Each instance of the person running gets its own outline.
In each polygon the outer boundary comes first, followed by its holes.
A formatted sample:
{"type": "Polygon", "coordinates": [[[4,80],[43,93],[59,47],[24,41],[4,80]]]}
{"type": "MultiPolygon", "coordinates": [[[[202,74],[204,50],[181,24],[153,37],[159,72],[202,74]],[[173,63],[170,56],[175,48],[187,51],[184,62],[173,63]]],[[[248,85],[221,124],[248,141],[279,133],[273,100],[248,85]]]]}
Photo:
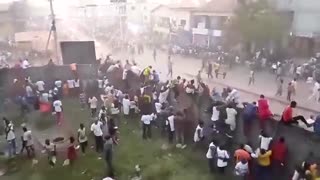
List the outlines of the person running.
{"type": "Polygon", "coordinates": [[[69,144],[67,150],[67,157],[69,161],[71,166],[73,165],[77,157],[77,154],[75,146],[75,141],[74,137],[70,137],[69,140],[69,144]]]}
{"type": "Polygon", "coordinates": [[[56,155],[57,157],[56,145],[52,143],[49,139],[46,139],[45,142],[44,146],[44,150],[45,150],[48,156],[48,161],[50,166],[53,167],[56,163],[56,155]]]}
{"type": "Polygon", "coordinates": [[[271,158],[272,152],[271,150],[268,151],[264,149],[260,149],[257,154],[258,158],[257,159],[258,163],[257,172],[257,179],[262,180],[269,180],[271,176],[270,175],[271,158]]]}
{"type": "Polygon", "coordinates": [[[168,72],[167,76],[170,76],[172,79],[173,73],[173,63],[171,59],[172,58],[168,58],[168,72]]]}
{"type": "Polygon", "coordinates": [[[171,115],[167,118],[166,123],[167,128],[168,132],[168,137],[170,145],[172,143],[173,143],[175,132],[175,117],[173,113],[171,113],[171,115]]]}
{"type": "Polygon", "coordinates": [[[126,94],[122,101],[123,112],[124,116],[129,116],[130,110],[130,103],[131,105],[129,98],[128,94],[127,96],[126,94]]]}
{"type": "Polygon", "coordinates": [[[316,81],[312,90],[312,94],[309,96],[308,100],[312,100],[312,99],[316,101],[317,102],[319,102],[319,97],[320,99],[319,94],[320,96],[319,92],[320,88],[320,83],[317,81],[316,81]]]}
{"type": "Polygon", "coordinates": [[[86,149],[88,145],[88,139],[86,133],[86,128],[84,127],[84,123],[83,125],[81,122],[80,127],[78,130],[78,142],[79,142],[82,153],[84,154],[86,153],[86,149]]]}
{"type": "Polygon", "coordinates": [[[246,179],[249,173],[249,164],[247,160],[245,159],[243,159],[238,162],[237,163],[235,166],[235,174],[238,178],[239,177],[243,179],[246,179]]]}
{"type": "Polygon", "coordinates": [[[293,112],[297,105],[297,103],[296,101],[292,101],[289,106],[286,107],[283,112],[282,115],[281,121],[285,124],[287,125],[294,124],[298,124],[298,122],[299,120],[303,122],[307,127],[311,127],[312,125],[311,123],[310,125],[302,115],[294,116],[293,117],[293,112]]]}

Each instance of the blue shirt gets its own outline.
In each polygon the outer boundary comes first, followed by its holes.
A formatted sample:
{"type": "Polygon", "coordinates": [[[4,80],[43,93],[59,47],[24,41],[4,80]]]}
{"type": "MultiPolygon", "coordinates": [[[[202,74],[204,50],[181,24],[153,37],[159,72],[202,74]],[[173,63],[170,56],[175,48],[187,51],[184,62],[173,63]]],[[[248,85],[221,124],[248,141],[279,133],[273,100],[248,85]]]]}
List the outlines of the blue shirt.
{"type": "Polygon", "coordinates": [[[314,132],[318,135],[320,135],[320,113],[316,118],[314,125],[314,132]]]}
{"type": "Polygon", "coordinates": [[[255,118],[257,113],[257,106],[253,104],[247,104],[243,111],[243,116],[244,120],[251,120],[255,118]]]}

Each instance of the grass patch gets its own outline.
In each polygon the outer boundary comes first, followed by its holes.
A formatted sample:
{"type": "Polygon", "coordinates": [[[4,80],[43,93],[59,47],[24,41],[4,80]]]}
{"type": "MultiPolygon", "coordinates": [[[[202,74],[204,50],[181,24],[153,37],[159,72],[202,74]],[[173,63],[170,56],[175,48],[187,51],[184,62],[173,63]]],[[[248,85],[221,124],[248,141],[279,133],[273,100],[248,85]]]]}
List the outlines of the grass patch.
{"type": "MultiPolygon", "coordinates": [[[[167,143],[166,139],[160,137],[157,129],[153,128],[153,140],[142,140],[140,124],[137,119],[130,119],[128,125],[120,121],[120,144],[115,147],[114,163],[117,180],[127,180],[134,176],[135,172],[134,167],[138,164],[140,165],[143,179],[150,180],[211,180],[215,179],[212,175],[208,173],[207,161],[205,158],[205,152],[197,150],[191,146],[184,150],[178,149],[171,145],[166,151],[160,148],[167,143]]],[[[107,169],[104,160],[98,160],[98,155],[91,150],[84,157],[78,152],[79,157],[73,167],[62,167],[65,154],[60,154],[57,164],[54,168],[49,167],[46,157],[39,158],[39,163],[32,168],[30,160],[18,158],[9,161],[2,160],[8,169],[8,174],[4,177],[8,180],[57,180],[88,180],[92,179],[101,180],[105,175],[107,169]]],[[[91,124],[88,110],[82,112],[79,108],[78,102],[70,99],[64,101],[65,119],[69,123],[73,130],[77,130],[79,123],[91,124]]],[[[39,118],[34,112],[30,117],[39,118]]],[[[89,144],[94,142],[91,138],[89,144]]],[[[125,120],[122,117],[121,121],[125,120]]]]}

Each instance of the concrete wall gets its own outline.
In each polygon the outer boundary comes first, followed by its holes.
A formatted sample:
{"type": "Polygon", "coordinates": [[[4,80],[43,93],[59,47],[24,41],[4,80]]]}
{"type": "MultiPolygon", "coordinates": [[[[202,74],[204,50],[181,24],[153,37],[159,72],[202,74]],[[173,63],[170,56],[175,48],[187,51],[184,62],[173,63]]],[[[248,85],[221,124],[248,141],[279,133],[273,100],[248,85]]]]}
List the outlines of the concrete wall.
{"type": "Polygon", "coordinates": [[[191,13],[189,11],[177,10],[168,8],[168,7],[163,6],[155,10],[152,14],[153,18],[155,19],[159,18],[164,17],[170,18],[171,22],[174,20],[175,21],[177,26],[179,25],[181,20],[186,20],[186,24],[183,30],[190,31],[191,24],[190,26],[191,13]]]}

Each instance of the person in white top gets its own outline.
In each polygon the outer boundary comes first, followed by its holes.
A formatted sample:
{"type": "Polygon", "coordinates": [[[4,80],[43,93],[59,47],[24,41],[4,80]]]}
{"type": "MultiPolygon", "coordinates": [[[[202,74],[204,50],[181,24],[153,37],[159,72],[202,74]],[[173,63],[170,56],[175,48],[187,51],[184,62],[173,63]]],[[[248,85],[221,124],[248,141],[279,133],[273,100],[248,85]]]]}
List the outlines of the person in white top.
{"type": "Polygon", "coordinates": [[[204,123],[203,121],[199,121],[198,126],[196,128],[194,135],[194,142],[197,142],[195,143],[202,141],[204,139],[204,135],[203,130],[204,123]]]}
{"type": "Polygon", "coordinates": [[[168,128],[168,133],[169,143],[173,143],[174,136],[175,132],[175,125],[174,120],[175,122],[175,116],[172,114],[171,114],[166,121],[166,125],[168,128]]]}
{"type": "Polygon", "coordinates": [[[297,79],[295,78],[291,81],[293,88],[293,95],[296,95],[297,91],[297,79]]]}
{"type": "Polygon", "coordinates": [[[235,174],[236,176],[245,177],[247,176],[249,172],[249,168],[247,160],[243,159],[237,163],[235,167],[235,174]]]}
{"type": "Polygon", "coordinates": [[[91,116],[94,117],[97,111],[98,100],[97,99],[95,96],[93,96],[89,98],[88,101],[91,111],[91,116]]]}
{"type": "Polygon", "coordinates": [[[273,138],[268,136],[265,132],[264,133],[262,130],[261,135],[259,135],[260,145],[260,149],[262,149],[266,150],[266,151],[270,149],[269,147],[270,147],[271,142],[273,138]]]}
{"type": "Polygon", "coordinates": [[[30,85],[27,85],[25,88],[26,92],[26,96],[29,97],[33,97],[34,93],[33,95],[33,90],[30,85]]]}
{"type": "Polygon", "coordinates": [[[30,64],[28,61],[28,59],[24,59],[26,60],[23,60],[22,65],[21,64],[22,69],[26,69],[32,66],[30,64]]]}
{"type": "Polygon", "coordinates": [[[211,173],[213,173],[215,169],[216,152],[217,145],[216,147],[215,143],[216,144],[213,140],[209,145],[208,150],[206,154],[206,158],[208,159],[209,163],[209,169],[211,173]]]}
{"type": "Polygon", "coordinates": [[[33,144],[32,132],[25,127],[23,127],[23,134],[22,138],[25,143],[25,147],[27,151],[27,154],[29,158],[33,158],[35,154],[34,143],[33,144]]]}
{"type": "Polygon", "coordinates": [[[62,102],[58,99],[53,102],[54,111],[56,115],[56,119],[59,126],[61,124],[62,116],[62,102]]]}
{"type": "Polygon", "coordinates": [[[128,116],[130,112],[130,103],[131,105],[128,95],[125,95],[125,99],[124,97],[122,101],[123,110],[123,114],[126,116],[128,116]]]}
{"type": "Polygon", "coordinates": [[[220,112],[217,107],[218,106],[213,106],[212,111],[211,122],[212,120],[213,126],[212,124],[213,131],[217,132],[216,128],[217,122],[218,121],[220,116],[220,112]]]}
{"type": "Polygon", "coordinates": [[[74,92],[75,94],[73,95],[79,96],[80,92],[80,83],[81,83],[79,79],[72,80],[74,81],[74,92]]]}
{"type": "Polygon", "coordinates": [[[169,88],[163,86],[161,89],[159,96],[159,101],[160,103],[164,103],[168,101],[167,100],[169,93],[169,88]]]}
{"type": "Polygon", "coordinates": [[[93,134],[95,138],[95,144],[96,152],[98,152],[99,153],[103,151],[103,133],[101,127],[103,124],[99,121],[97,120],[92,124],[90,129],[93,134]]]}
{"type": "Polygon", "coordinates": [[[320,97],[319,98],[320,93],[319,95],[320,89],[320,83],[319,82],[315,82],[314,87],[313,87],[311,96],[309,96],[308,100],[314,99],[317,103],[318,102],[320,97]]]}
{"type": "Polygon", "coordinates": [[[240,99],[239,92],[235,89],[231,89],[233,90],[229,89],[229,93],[226,99],[226,101],[230,102],[239,103],[239,97],[240,99]]]}
{"type": "Polygon", "coordinates": [[[155,116],[154,114],[149,114],[151,115],[142,115],[141,119],[142,123],[143,132],[142,135],[143,139],[145,139],[150,138],[150,140],[152,135],[151,130],[151,122],[154,120],[155,116]]]}
{"type": "Polygon", "coordinates": [[[14,126],[8,119],[4,118],[3,119],[5,122],[5,128],[6,138],[8,145],[8,149],[9,157],[11,157],[15,155],[16,155],[16,143],[15,139],[16,139],[14,131],[14,126]]]}
{"type": "Polygon", "coordinates": [[[156,100],[155,105],[156,112],[158,115],[161,111],[162,106],[164,106],[158,101],[160,100],[156,100]]]}
{"type": "Polygon", "coordinates": [[[72,96],[76,95],[75,94],[75,89],[74,91],[75,85],[75,80],[71,79],[72,80],[67,80],[67,86],[69,90],[70,93],[68,93],[72,96]]]}
{"type": "Polygon", "coordinates": [[[229,153],[226,151],[224,147],[218,147],[216,148],[217,160],[217,166],[218,168],[220,173],[224,175],[225,169],[226,168],[228,164],[228,160],[230,159],[229,153]]]}
{"type": "Polygon", "coordinates": [[[226,124],[230,126],[230,130],[233,131],[236,129],[236,118],[237,112],[233,107],[229,105],[226,109],[227,119],[225,121],[226,124]]]}
{"type": "Polygon", "coordinates": [[[44,88],[45,84],[44,81],[40,81],[42,80],[36,82],[36,84],[37,88],[39,92],[42,92],[46,89],[44,88]]]}
{"type": "Polygon", "coordinates": [[[88,146],[88,139],[86,133],[86,129],[82,123],[81,122],[80,127],[78,130],[78,142],[79,140],[81,150],[83,154],[85,154],[87,146],[88,146]]]}
{"type": "Polygon", "coordinates": [[[62,81],[57,79],[54,84],[55,84],[56,87],[60,89],[62,86],[62,81]]]}

